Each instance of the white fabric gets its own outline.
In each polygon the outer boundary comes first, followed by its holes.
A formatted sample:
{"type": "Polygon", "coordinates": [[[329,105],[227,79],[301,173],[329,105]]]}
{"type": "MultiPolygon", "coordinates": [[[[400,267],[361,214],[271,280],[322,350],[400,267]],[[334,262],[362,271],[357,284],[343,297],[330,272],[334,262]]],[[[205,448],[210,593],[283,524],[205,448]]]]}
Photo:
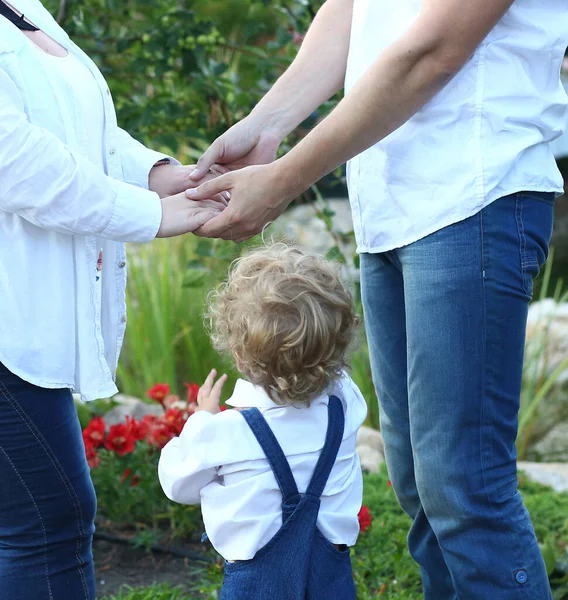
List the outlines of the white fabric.
{"type": "MultiPolygon", "coordinates": [[[[282,496],[275,478],[262,450],[242,416],[237,410],[228,410],[216,415],[206,412],[198,412],[189,418],[180,437],[172,439],[163,449],[159,464],[159,479],[168,498],[183,504],[201,504],[206,531],[214,547],[227,560],[244,560],[252,558],[277,532],[282,524],[281,506],[282,496]]],[[[330,391],[342,400],[345,412],[345,429],[342,445],[322,497],[318,521],[319,530],[333,543],[354,546],[359,532],[358,515],[362,501],[362,472],[356,449],[356,433],[366,418],[367,406],[358,388],[346,374],[330,391]]],[[[228,404],[237,408],[258,407],[275,435],[289,462],[300,492],[305,492],[324,444],[327,427],[328,394],[315,399],[309,407],[276,406],[264,391],[240,379],[228,404]]]]}
{"type": "Polygon", "coordinates": [[[157,195],[147,190],[149,170],[163,156],[145,148],[118,127],[110,92],[96,66],[66,35],[38,0],[12,0],[11,4],[70,53],[76,76],[81,63],[80,82],[65,74],[65,66],[52,57],[42,57],[31,41],[8,20],[0,16],[0,361],[15,374],[36,385],[47,388],[70,388],[89,399],[110,396],[117,392],[114,376],[125,327],[125,253],[121,241],[144,242],[154,238],[161,222],[161,205],[157,195]],[[97,237],[104,239],[105,275],[100,295],[96,288],[97,237]],[[99,107],[103,110],[104,130],[92,140],[94,125],[101,126],[99,107]],[[98,156],[105,156],[106,175],[98,156]]]}
{"type": "MultiPolygon", "coordinates": [[[[550,142],[560,136],[567,120],[567,95],[560,81],[560,70],[568,40],[568,6],[565,0],[517,0],[452,82],[412,118],[395,132],[350,162],[348,169],[348,183],[359,252],[383,252],[412,243],[444,227],[469,217],[500,197],[523,190],[562,193],[562,178],[556,166],[550,142]]],[[[352,33],[345,89],[350,90],[382,51],[398,39],[416,19],[421,8],[422,0],[354,0],[352,33]]]]}

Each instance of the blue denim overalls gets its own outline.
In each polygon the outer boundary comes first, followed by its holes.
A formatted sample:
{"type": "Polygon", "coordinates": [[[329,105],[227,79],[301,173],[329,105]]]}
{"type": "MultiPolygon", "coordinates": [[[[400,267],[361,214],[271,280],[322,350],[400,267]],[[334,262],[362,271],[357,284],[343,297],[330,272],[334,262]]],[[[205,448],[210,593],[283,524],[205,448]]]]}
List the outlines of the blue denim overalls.
{"type": "Polygon", "coordinates": [[[344,428],[344,415],[341,401],[333,395],[328,404],[328,426],[325,444],[306,493],[299,493],[288,462],[274,435],[259,410],[255,408],[241,412],[262,448],[277,480],[283,496],[282,511],[283,525],[274,537],[250,560],[225,563],[225,578],[219,600],[356,600],[349,550],[340,551],[322,535],[317,526],[320,499],[337,456],[342,440],[344,428]]]}

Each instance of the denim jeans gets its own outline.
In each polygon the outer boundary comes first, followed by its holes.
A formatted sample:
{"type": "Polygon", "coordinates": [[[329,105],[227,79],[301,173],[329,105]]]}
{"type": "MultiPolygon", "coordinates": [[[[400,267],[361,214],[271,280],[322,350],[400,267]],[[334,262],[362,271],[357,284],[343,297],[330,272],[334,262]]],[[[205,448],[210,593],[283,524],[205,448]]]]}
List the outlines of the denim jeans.
{"type": "Polygon", "coordinates": [[[532,293],[532,281],[546,260],[553,222],[553,194],[526,192],[499,199],[474,216],[400,249],[380,254],[364,254],[361,258],[362,292],[374,381],[380,404],[380,420],[385,443],[387,467],[400,505],[413,520],[408,539],[411,554],[421,567],[426,600],[550,600],[551,594],[544,564],[529,516],[518,491],[515,443],[517,433],[527,312],[532,293]]]}
{"type": "Polygon", "coordinates": [[[83,445],[81,431],[70,390],[49,390],[36,387],[20,379],[0,365],[0,600],[95,600],[95,580],[92,557],[92,541],[96,500],[83,445]]]}

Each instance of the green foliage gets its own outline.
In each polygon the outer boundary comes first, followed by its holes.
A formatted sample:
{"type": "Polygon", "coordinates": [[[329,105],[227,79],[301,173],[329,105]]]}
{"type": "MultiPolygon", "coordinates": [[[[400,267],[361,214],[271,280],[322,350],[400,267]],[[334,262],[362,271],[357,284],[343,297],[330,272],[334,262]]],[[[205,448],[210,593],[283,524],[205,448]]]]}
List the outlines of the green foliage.
{"type": "Polygon", "coordinates": [[[183,593],[182,588],[173,588],[167,585],[160,585],[142,589],[136,589],[126,586],[116,595],[111,597],[107,597],[101,600],[193,600],[183,593]]]}
{"type": "Polygon", "coordinates": [[[181,391],[184,382],[202,383],[212,367],[229,372],[231,378],[225,388],[227,394],[231,391],[237,375],[232,365],[224,363],[211,346],[204,321],[207,293],[225,279],[230,262],[247,246],[235,246],[222,241],[201,240],[193,237],[168,240],[157,240],[151,245],[129,247],[128,300],[129,320],[118,378],[119,388],[129,394],[144,398],[148,389],[154,384],[164,382],[181,391]]]}
{"type": "MultiPolygon", "coordinates": [[[[65,11],[59,15],[61,23],[71,36],[97,63],[107,78],[115,100],[120,123],[131,133],[154,146],[194,157],[215,137],[249,113],[253,106],[288,65],[297,51],[293,31],[306,29],[314,12],[321,2],[242,0],[126,0],[91,0],[86,3],[68,0],[65,11]]],[[[56,16],[59,12],[59,0],[48,0],[46,4],[56,16]]]]}
{"type": "Polygon", "coordinates": [[[168,501],[162,490],[157,476],[159,455],[159,450],[139,441],[134,451],[122,457],[115,453],[104,449],[99,450],[100,465],[90,471],[96,489],[99,513],[104,517],[106,523],[113,528],[132,530],[137,530],[133,541],[134,545],[147,548],[166,539],[174,539],[186,540],[203,528],[199,506],[185,506],[168,501]]]}
{"type": "MultiPolygon", "coordinates": [[[[369,508],[374,517],[371,528],[360,535],[359,540],[353,551],[353,564],[358,600],[373,600],[377,598],[388,600],[420,600],[422,596],[419,568],[410,556],[406,543],[410,520],[402,512],[396,501],[393,490],[388,484],[388,477],[384,469],[379,475],[366,474],[364,479],[365,487],[364,502],[369,508]]],[[[568,554],[566,550],[568,542],[568,494],[557,494],[547,488],[527,482],[521,476],[521,488],[524,499],[535,524],[535,528],[548,566],[554,600],[568,600],[568,554]]],[[[212,600],[218,597],[218,592],[222,582],[223,572],[221,564],[214,564],[199,573],[194,567],[190,575],[202,574],[187,595],[172,595],[170,600],[185,600],[201,597],[212,600]]],[[[120,595],[108,600],[141,600],[166,598],[159,594],[163,588],[149,588],[129,595],[120,595]]]]}

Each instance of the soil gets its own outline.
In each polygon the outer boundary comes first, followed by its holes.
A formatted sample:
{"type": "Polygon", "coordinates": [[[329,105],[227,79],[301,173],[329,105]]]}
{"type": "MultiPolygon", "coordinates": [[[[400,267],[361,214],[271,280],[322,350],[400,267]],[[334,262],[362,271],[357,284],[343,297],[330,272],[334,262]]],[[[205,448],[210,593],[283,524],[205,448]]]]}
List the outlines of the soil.
{"type": "MultiPolygon", "coordinates": [[[[189,586],[199,575],[199,570],[205,569],[205,565],[187,558],[179,557],[163,553],[152,553],[126,545],[95,539],[93,547],[94,551],[96,577],[97,583],[97,599],[117,593],[121,586],[127,585],[133,587],[146,587],[156,584],[166,583],[173,587],[179,586],[189,593],[189,586]]],[[[197,600],[203,596],[194,593],[192,597],[197,600]]]]}

